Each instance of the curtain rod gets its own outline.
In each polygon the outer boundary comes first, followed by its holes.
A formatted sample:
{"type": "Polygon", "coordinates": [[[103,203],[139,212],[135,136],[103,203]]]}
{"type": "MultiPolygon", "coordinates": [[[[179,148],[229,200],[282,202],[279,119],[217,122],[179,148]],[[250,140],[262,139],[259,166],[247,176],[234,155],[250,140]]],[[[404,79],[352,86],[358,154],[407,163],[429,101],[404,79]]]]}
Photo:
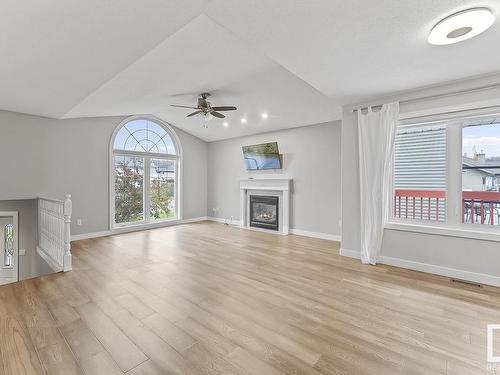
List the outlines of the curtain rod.
{"type": "MultiPolygon", "coordinates": [[[[431,95],[415,98],[403,100],[399,101],[400,104],[406,104],[411,103],[433,99],[445,97],[458,95],[467,93],[471,93],[479,91],[483,91],[496,88],[500,88],[500,83],[493,83],[495,84],[486,85],[474,88],[469,89],[465,89],[452,92],[431,95]]],[[[369,109],[367,108],[370,107],[373,109],[380,109],[384,104],[377,104],[379,105],[368,106],[360,107],[362,108],[353,109],[352,112],[356,112],[359,110],[369,109]]]]}

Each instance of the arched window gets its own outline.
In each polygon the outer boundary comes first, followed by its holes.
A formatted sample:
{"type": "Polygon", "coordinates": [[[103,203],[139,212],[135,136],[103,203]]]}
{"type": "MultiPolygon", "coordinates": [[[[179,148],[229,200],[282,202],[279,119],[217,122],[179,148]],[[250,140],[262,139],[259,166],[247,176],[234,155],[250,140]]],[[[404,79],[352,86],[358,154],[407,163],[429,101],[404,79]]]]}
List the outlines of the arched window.
{"type": "Polygon", "coordinates": [[[180,219],[179,194],[180,145],[174,131],[167,125],[155,119],[134,117],[126,120],[116,129],[112,139],[111,178],[111,227],[150,223],[155,221],[180,219]]]}

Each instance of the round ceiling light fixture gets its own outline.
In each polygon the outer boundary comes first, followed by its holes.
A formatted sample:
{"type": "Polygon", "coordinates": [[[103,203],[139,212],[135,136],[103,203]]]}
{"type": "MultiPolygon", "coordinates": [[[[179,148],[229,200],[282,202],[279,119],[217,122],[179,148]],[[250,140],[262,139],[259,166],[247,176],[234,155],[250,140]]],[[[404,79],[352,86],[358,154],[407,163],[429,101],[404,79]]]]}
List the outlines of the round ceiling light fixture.
{"type": "Polygon", "coordinates": [[[451,15],[438,22],[433,28],[428,38],[428,43],[435,45],[443,45],[457,43],[471,38],[480,34],[489,28],[495,21],[495,17],[491,10],[487,8],[472,8],[451,15]]]}

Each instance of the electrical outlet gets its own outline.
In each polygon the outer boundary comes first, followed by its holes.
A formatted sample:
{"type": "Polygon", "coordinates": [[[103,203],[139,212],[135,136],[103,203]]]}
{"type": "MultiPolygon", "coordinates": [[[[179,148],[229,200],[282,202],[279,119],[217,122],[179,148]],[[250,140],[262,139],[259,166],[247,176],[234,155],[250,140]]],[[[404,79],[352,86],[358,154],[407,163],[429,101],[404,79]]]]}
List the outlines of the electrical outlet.
{"type": "Polygon", "coordinates": [[[26,254],[26,250],[24,249],[19,249],[19,256],[25,256],[26,254]]]}
{"type": "Polygon", "coordinates": [[[81,226],[82,224],[82,219],[77,219],[76,224],[78,225],[76,226],[81,226]]]}

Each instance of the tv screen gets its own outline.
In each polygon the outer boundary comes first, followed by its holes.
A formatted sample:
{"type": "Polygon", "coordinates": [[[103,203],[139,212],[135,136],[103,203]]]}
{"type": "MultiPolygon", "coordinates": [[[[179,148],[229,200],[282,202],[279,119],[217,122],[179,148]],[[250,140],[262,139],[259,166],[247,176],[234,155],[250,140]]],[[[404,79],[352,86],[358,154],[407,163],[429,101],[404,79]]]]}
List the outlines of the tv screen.
{"type": "Polygon", "coordinates": [[[246,168],[248,170],[282,169],[281,161],[277,142],[268,143],[255,145],[243,146],[243,151],[246,168]]]}

